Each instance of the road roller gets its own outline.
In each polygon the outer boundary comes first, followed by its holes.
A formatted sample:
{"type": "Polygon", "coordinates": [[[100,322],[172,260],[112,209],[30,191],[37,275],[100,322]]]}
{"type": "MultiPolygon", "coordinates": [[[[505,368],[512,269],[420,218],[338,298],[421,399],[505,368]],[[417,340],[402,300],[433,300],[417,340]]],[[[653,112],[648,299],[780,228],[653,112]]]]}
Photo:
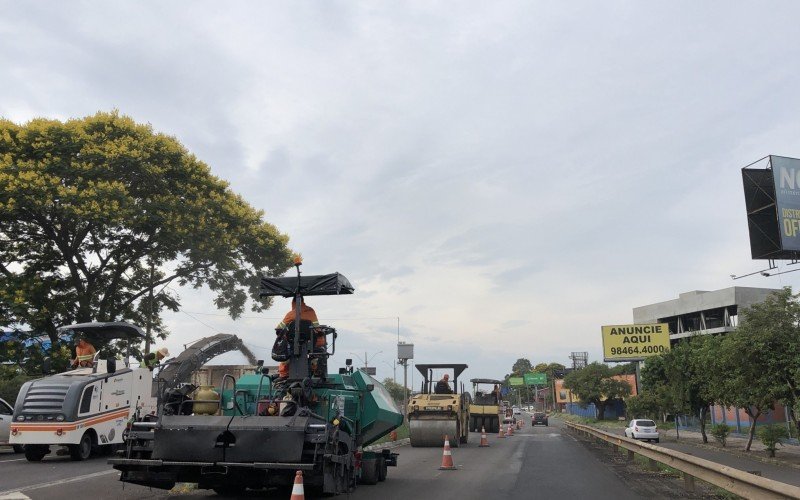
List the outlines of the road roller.
{"type": "Polygon", "coordinates": [[[486,432],[495,433],[499,432],[500,420],[500,399],[499,389],[503,384],[503,380],[475,378],[470,380],[473,385],[474,398],[470,408],[470,429],[476,432],[480,432],[484,427],[486,432]]]}
{"type": "Polygon", "coordinates": [[[464,364],[417,364],[416,369],[424,376],[420,393],[412,396],[408,406],[408,418],[411,446],[418,447],[443,446],[445,436],[449,436],[450,446],[455,447],[468,442],[469,431],[471,395],[458,382],[458,377],[468,366],[464,364]],[[448,379],[452,372],[452,380],[448,379]]]}

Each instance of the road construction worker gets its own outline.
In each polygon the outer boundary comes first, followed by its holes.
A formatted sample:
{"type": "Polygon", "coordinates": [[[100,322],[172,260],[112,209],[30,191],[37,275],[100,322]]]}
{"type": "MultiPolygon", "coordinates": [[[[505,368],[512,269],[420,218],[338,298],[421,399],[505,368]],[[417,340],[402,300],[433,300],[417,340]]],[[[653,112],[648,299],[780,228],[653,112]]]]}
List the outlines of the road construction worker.
{"type": "MultiPolygon", "coordinates": [[[[291,309],[284,317],[282,321],[276,326],[276,335],[283,335],[287,330],[291,332],[294,328],[295,312],[295,304],[293,299],[291,309]]],[[[319,327],[319,322],[316,313],[312,307],[306,305],[304,300],[301,296],[301,310],[300,319],[312,322],[312,328],[319,327]]],[[[289,371],[289,361],[284,361],[279,364],[279,378],[284,379],[288,377],[289,371]]],[[[321,335],[316,341],[315,348],[325,348],[327,344],[325,336],[321,335]]]]}
{"type": "Polygon", "coordinates": [[[435,387],[435,394],[452,394],[453,392],[449,385],[449,374],[445,374],[440,381],[438,381],[435,387]]]}
{"type": "Polygon", "coordinates": [[[165,358],[169,355],[169,350],[165,347],[160,347],[157,351],[149,353],[145,355],[143,361],[145,366],[151,370],[152,370],[165,358]]]}
{"type": "Polygon", "coordinates": [[[78,336],[76,339],[75,349],[76,357],[72,360],[71,365],[73,368],[82,367],[90,367],[93,365],[93,361],[96,351],[95,347],[82,336],[78,336]]]}

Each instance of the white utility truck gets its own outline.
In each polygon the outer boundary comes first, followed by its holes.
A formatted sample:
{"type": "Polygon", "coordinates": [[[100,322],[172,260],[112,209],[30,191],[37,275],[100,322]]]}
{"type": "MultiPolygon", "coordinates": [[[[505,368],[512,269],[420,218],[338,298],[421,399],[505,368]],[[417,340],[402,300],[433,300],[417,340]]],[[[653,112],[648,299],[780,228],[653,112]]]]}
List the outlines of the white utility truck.
{"type": "MultiPolygon", "coordinates": [[[[50,452],[50,445],[66,446],[73,460],[86,460],[96,450],[108,449],[123,442],[123,434],[130,420],[156,413],[156,392],[153,387],[153,372],[136,361],[131,364],[129,353],[124,361],[110,355],[106,357],[101,346],[90,367],[83,367],[28,382],[23,385],[16,400],[10,432],[9,444],[17,446],[23,445],[26,458],[30,461],[39,461],[50,452]]],[[[60,331],[83,335],[98,346],[108,345],[111,340],[123,339],[138,344],[147,338],[139,327],[125,322],[87,323],[61,327],[60,331]]]]}

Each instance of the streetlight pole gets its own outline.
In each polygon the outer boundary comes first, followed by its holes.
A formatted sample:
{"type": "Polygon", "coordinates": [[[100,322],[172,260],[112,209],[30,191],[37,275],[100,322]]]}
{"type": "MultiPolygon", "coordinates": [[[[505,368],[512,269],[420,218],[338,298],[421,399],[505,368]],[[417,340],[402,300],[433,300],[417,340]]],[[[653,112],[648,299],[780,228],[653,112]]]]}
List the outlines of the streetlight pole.
{"type": "MultiPolygon", "coordinates": [[[[366,373],[368,366],[368,362],[370,358],[370,357],[366,351],[365,354],[364,358],[353,352],[349,353],[355,356],[361,361],[364,363],[364,370],[366,373]]],[[[373,358],[384,351],[380,350],[370,356],[373,358]]]]}
{"type": "Polygon", "coordinates": [[[397,364],[396,362],[392,365],[387,361],[382,361],[393,370],[393,375],[392,379],[395,383],[397,382],[396,377],[396,368],[397,364]]]}

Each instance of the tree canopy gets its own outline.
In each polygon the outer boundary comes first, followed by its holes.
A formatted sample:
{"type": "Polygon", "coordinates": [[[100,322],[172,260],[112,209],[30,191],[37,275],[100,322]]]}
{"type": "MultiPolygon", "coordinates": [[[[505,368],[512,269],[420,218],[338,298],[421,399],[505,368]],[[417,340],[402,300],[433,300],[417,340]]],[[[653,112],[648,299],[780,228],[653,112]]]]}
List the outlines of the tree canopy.
{"type": "MultiPolygon", "coordinates": [[[[259,275],[280,275],[291,266],[288,237],[264,220],[264,213],[251,207],[174,138],[157,132],[116,112],[104,113],[64,122],[39,118],[22,125],[0,119],[0,326],[13,326],[47,334],[55,342],[57,326],[74,322],[126,320],[144,325],[151,318],[154,333],[165,337],[167,332],[159,319],[161,310],[179,308],[179,299],[167,284],[206,286],[215,294],[214,303],[235,318],[244,312],[249,298],[257,299],[259,275]]],[[[256,312],[268,308],[271,302],[254,300],[250,308],[256,312]]]]}
{"type": "Polygon", "coordinates": [[[512,373],[516,376],[520,376],[525,373],[530,371],[532,367],[531,363],[528,359],[524,358],[520,358],[512,365],[512,373]]]}
{"type": "Polygon", "coordinates": [[[623,398],[630,395],[632,390],[630,384],[626,381],[613,378],[615,374],[611,368],[604,364],[594,362],[581,369],[573,371],[566,375],[564,382],[565,387],[578,397],[583,405],[594,403],[598,411],[598,419],[603,419],[606,406],[611,400],[623,398]]]}

